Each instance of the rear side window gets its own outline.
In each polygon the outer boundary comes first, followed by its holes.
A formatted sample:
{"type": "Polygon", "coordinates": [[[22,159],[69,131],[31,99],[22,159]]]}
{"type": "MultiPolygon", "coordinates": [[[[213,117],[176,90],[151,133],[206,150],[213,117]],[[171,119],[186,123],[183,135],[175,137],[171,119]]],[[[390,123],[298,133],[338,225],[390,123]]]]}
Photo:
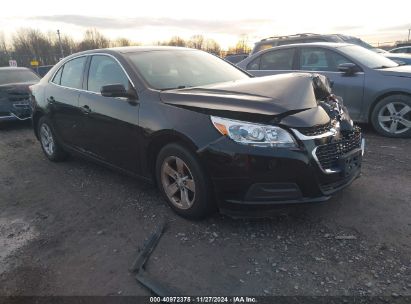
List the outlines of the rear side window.
{"type": "Polygon", "coordinates": [[[61,77],[63,69],[63,67],[60,67],[60,69],[58,71],[55,75],[52,81],[54,83],[60,85],[61,81],[61,77]]]}
{"type": "Polygon", "coordinates": [[[122,84],[127,90],[129,87],[129,81],[125,73],[117,62],[112,58],[108,56],[102,55],[96,55],[92,57],[89,71],[88,82],[88,90],[93,92],[100,93],[102,87],[106,85],[117,84],[122,84]]]}
{"type": "Polygon", "coordinates": [[[247,65],[247,70],[259,70],[260,68],[260,64],[261,56],[259,56],[247,65]]]}
{"type": "Polygon", "coordinates": [[[86,57],[80,57],[75,59],[74,59],[67,62],[64,66],[62,71],[60,83],[61,85],[66,87],[78,89],[82,89],[82,79],[84,67],[84,65],[86,61],[86,57]]]}
{"type": "Polygon", "coordinates": [[[295,52],[295,48],[288,49],[284,49],[272,51],[266,53],[261,56],[260,66],[260,70],[292,70],[293,66],[293,61],[295,52]]]}

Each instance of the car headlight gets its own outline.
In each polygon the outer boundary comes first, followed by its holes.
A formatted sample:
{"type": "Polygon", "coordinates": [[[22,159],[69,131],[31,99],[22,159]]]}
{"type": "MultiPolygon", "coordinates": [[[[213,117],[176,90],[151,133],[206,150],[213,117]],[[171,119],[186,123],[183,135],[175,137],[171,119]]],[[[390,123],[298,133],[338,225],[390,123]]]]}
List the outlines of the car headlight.
{"type": "Polygon", "coordinates": [[[214,126],[222,135],[226,135],[236,142],[249,145],[267,147],[295,147],[296,143],[290,133],[280,127],[258,124],[246,122],[211,116],[211,120],[214,126]]]}

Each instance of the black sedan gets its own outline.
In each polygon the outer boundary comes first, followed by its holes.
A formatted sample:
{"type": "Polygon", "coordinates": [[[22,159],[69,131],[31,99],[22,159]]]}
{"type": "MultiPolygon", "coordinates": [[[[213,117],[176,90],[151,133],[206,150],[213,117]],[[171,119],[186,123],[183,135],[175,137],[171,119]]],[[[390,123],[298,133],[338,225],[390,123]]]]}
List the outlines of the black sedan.
{"type": "Polygon", "coordinates": [[[18,120],[26,120],[31,118],[31,109],[29,103],[30,95],[29,90],[29,86],[36,83],[41,79],[29,69],[25,68],[9,67],[0,67],[0,123],[7,121],[18,120]]]}
{"type": "Polygon", "coordinates": [[[290,203],[316,202],[327,200],[332,193],[348,185],[359,176],[363,149],[361,132],[353,123],[340,101],[331,93],[327,79],[322,76],[304,73],[255,78],[217,57],[198,50],[170,47],[128,47],[81,52],[66,58],[58,64],[36,85],[32,86],[33,121],[34,131],[46,156],[53,161],[62,161],[71,153],[77,153],[111,167],[156,183],[170,206],[180,215],[190,218],[202,217],[219,207],[229,211],[251,205],[257,206],[290,203]]]}

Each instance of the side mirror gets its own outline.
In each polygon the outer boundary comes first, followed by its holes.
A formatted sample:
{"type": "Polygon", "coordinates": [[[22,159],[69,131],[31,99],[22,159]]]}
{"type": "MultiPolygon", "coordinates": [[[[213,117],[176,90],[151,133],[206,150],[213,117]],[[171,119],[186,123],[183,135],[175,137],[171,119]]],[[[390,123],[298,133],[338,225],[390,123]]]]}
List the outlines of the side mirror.
{"type": "Polygon", "coordinates": [[[105,97],[123,97],[127,98],[131,97],[130,95],[122,84],[109,84],[111,85],[106,85],[101,88],[101,95],[105,97]]]}
{"type": "Polygon", "coordinates": [[[348,76],[351,76],[355,74],[359,71],[359,69],[356,64],[352,63],[343,63],[338,65],[338,69],[341,73],[342,72],[348,76]]]}

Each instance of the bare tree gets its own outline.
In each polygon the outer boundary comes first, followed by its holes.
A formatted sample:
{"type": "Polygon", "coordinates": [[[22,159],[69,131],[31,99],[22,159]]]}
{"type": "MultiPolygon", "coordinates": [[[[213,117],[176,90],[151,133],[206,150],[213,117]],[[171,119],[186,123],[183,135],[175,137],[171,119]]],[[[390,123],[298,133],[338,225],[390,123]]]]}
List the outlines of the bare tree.
{"type": "Polygon", "coordinates": [[[227,54],[243,54],[250,53],[251,51],[251,49],[248,44],[248,38],[246,35],[242,35],[239,40],[234,47],[229,47],[227,54]]]}
{"type": "Polygon", "coordinates": [[[199,49],[203,49],[204,39],[205,38],[201,35],[194,35],[189,39],[188,43],[187,43],[189,47],[199,49]]]}
{"type": "Polygon", "coordinates": [[[213,39],[206,39],[204,43],[204,50],[208,52],[216,55],[219,56],[221,55],[221,48],[219,44],[213,39]]]}
{"type": "Polygon", "coordinates": [[[184,47],[187,45],[186,41],[182,38],[178,36],[174,36],[168,41],[167,45],[171,46],[175,46],[184,47]]]}
{"type": "MultiPolygon", "coordinates": [[[[60,46],[60,42],[57,35],[57,32],[51,31],[49,32],[48,33],[48,38],[52,47],[51,52],[55,58],[55,62],[53,64],[57,62],[60,59],[61,55],[60,46]]],[[[76,49],[76,44],[72,38],[70,36],[66,35],[62,35],[61,38],[61,45],[63,52],[64,56],[67,56],[72,54],[76,49]]]]}
{"type": "Polygon", "coordinates": [[[122,38],[117,38],[116,40],[112,42],[112,46],[115,47],[120,47],[129,46],[131,45],[131,41],[129,39],[121,37],[122,38]]]}
{"type": "Polygon", "coordinates": [[[9,49],[6,43],[5,37],[3,32],[0,32],[0,66],[6,66],[8,65],[8,61],[10,58],[9,49]]]}
{"type": "Polygon", "coordinates": [[[39,31],[34,29],[23,28],[19,30],[13,35],[12,42],[14,51],[13,54],[19,62],[19,65],[28,66],[30,65],[30,61],[35,60],[39,61],[39,63],[44,65],[53,64],[56,62],[55,54],[51,51],[53,48],[52,42],[48,38],[48,37],[39,31]]]}
{"type": "Polygon", "coordinates": [[[106,48],[110,46],[110,41],[102,34],[95,29],[87,29],[85,33],[83,40],[78,44],[77,50],[80,51],[95,49],[106,48]]]}

